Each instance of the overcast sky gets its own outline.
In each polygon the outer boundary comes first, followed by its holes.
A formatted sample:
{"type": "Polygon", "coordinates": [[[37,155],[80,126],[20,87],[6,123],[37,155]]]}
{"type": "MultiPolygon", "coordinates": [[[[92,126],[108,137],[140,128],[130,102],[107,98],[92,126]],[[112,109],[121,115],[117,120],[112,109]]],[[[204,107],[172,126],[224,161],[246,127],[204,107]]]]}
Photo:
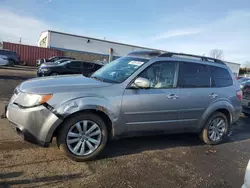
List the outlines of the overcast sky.
{"type": "Polygon", "coordinates": [[[0,0],[0,40],[5,41],[18,42],[21,36],[23,43],[36,45],[38,39],[41,32],[48,29],[93,37],[121,42],[148,47],[156,48],[169,51],[198,54],[201,55],[205,54],[208,55],[210,50],[216,48],[223,50],[224,54],[224,60],[241,63],[250,61],[250,0],[205,0],[190,0],[186,1],[182,0],[169,1],[157,0],[128,0],[124,1],[110,0],[70,0],[0,0]]]}

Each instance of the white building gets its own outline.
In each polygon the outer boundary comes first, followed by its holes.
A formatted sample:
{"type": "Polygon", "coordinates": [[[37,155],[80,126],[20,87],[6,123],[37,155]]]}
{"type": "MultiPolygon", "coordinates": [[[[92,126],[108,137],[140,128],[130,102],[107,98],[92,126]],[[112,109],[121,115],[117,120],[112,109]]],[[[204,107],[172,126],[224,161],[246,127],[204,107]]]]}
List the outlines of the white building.
{"type": "MultiPolygon", "coordinates": [[[[132,51],[139,50],[158,50],[158,49],[149,48],[145,47],[120,43],[111,41],[98,39],[89,37],[76,35],[53,31],[48,30],[41,33],[40,37],[38,41],[38,47],[53,48],[58,49],[66,52],[67,51],[79,52],[83,55],[86,60],[86,54],[90,55],[91,53],[95,58],[99,55],[102,59],[105,55],[110,61],[114,57],[118,57],[123,56],[127,54],[132,51]]],[[[240,64],[228,62],[225,62],[237,76],[240,66],[240,64]]]]}

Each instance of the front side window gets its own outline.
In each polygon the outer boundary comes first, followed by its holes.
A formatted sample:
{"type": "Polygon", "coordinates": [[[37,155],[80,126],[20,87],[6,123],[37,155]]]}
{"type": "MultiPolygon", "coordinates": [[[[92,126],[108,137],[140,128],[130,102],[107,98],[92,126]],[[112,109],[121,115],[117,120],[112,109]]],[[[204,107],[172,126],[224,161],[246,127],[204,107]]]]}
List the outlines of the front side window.
{"type": "Polygon", "coordinates": [[[180,64],[178,80],[178,87],[185,88],[198,88],[211,87],[211,77],[209,71],[209,69],[207,65],[195,63],[185,62],[181,62],[180,64]]]}
{"type": "Polygon", "coordinates": [[[140,77],[148,79],[150,82],[150,88],[158,89],[159,88],[163,89],[172,88],[174,87],[174,83],[176,75],[176,71],[178,63],[177,62],[173,62],[167,61],[166,62],[162,61],[161,62],[157,62],[153,64],[149,67],[144,70],[138,77],[140,77]]]}
{"type": "Polygon", "coordinates": [[[91,69],[95,66],[91,63],[83,62],[83,66],[82,64],[83,67],[81,68],[86,69],[91,69]]]}
{"type": "Polygon", "coordinates": [[[69,68],[76,69],[80,69],[81,67],[81,62],[75,61],[77,62],[70,62],[68,66],[69,68]]]}
{"type": "Polygon", "coordinates": [[[148,59],[133,57],[126,56],[124,57],[119,58],[104,66],[95,72],[91,77],[96,78],[105,82],[117,83],[121,83],[127,79],[129,77],[145,63],[149,61],[148,59]]]}

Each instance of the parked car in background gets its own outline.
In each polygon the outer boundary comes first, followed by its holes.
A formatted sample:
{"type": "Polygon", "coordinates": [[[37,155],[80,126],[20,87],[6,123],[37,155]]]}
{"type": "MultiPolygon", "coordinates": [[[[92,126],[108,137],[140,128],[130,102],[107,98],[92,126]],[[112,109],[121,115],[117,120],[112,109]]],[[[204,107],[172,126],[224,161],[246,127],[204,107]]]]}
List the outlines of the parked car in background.
{"type": "Polygon", "coordinates": [[[76,60],[69,60],[67,61],[63,61],[62,63],[60,60],[57,64],[57,62],[54,62],[46,63],[39,68],[37,72],[37,76],[39,77],[44,76],[52,76],[70,74],[82,74],[85,76],[89,76],[94,72],[100,68],[102,67],[102,65],[94,63],[87,62],[76,60]]]}
{"type": "Polygon", "coordinates": [[[244,183],[242,187],[243,188],[250,188],[250,159],[249,161],[245,172],[244,183]]]}
{"type": "MultiPolygon", "coordinates": [[[[239,85],[230,69],[221,60],[200,56],[195,56],[187,54],[163,53],[156,51],[135,51],[104,66],[89,77],[77,75],[42,78],[29,80],[22,83],[16,88],[7,108],[6,116],[24,140],[44,146],[49,146],[53,136],[57,137],[57,143],[60,149],[70,158],[77,161],[84,161],[92,159],[100,153],[104,148],[108,139],[126,136],[144,135],[153,132],[161,134],[166,133],[196,132],[206,144],[218,144],[227,136],[230,125],[239,119],[241,112],[241,106],[242,92],[239,85]]],[[[84,67],[92,68],[93,64],[77,61],[70,61],[59,67],[42,71],[51,73],[63,67],[69,70],[79,70],[84,67]]]]}
{"type": "Polygon", "coordinates": [[[9,61],[7,56],[0,55],[0,66],[5,66],[9,65],[9,61]]]}
{"type": "Polygon", "coordinates": [[[246,81],[248,82],[243,83],[243,85],[241,85],[243,94],[242,105],[242,111],[246,117],[247,116],[250,117],[250,81],[246,81]]]}
{"type": "Polygon", "coordinates": [[[46,62],[41,65],[41,67],[43,67],[47,65],[53,65],[54,64],[55,65],[60,64],[67,61],[70,61],[72,59],[59,59],[59,60],[52,62],[46,62]]]}
{"type": "Polygon", "coordinates": [[[239,81],[237,82],[242,83],[250,80],[250,77],[243,77],[237,80],[239,81]]]}
{"type": "Polygon", "coordinates": [[[18,64],[20,61],[20,57],[16,54],[18,53],[5,49],[0,49],[0,55],[6,56],[8,58],[9,64],[10,65],[18,64]]]}
{"type": "Polygon", "coordinates": [[[46,63],[50,62],[54,62],[59,60],[62,59],[75,60],[75,58],[63,56],[54,56],[48,59],[41,59],[37,60],[36,65],[36,66],[40,66],[42,64],[48,62],[46,63]]]}

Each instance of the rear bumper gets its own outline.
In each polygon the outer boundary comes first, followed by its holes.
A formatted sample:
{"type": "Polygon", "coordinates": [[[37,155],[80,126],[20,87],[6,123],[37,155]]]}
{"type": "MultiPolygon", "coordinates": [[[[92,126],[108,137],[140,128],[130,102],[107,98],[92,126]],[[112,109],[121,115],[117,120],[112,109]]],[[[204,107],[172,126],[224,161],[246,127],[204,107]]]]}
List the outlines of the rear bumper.
{"type": "Polygon", "coordinates": [[[23,109],[14,104],[9,104],[7,107],[6,116],[11,123],[14,127],[19,135],[21,135],[24,140],[44,147],[48,146],[51,141],[54,131],[58,125],[63,121],[60,119],[54,114],[45,107],[43,106],[38,106],[36,107],[23,109]]]}

